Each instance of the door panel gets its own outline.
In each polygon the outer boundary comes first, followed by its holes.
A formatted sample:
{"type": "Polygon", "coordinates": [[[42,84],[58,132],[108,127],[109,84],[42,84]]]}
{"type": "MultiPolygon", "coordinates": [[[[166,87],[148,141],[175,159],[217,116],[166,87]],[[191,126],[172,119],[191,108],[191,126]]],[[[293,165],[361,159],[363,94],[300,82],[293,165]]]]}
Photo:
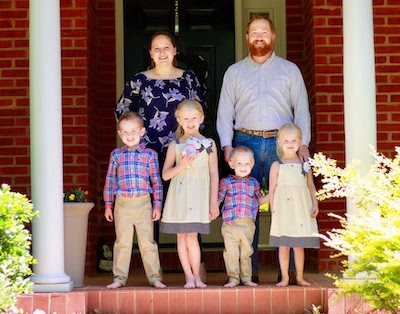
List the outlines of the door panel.
{"type": "Polygon", "coordinates": [[[125,66],[125,81],[137,72],[146,69],[150,63],[148,51],[148,46],[151,35],[157,30],[167,30],[174,34],[177,44],[179,67],[194,70],[199,79],[204,82],[206,88],[205,98],[208,105],[206,127],[207,135],[216,139],[215,122],[216,108],[224,72],[230,64],[234,63],[234,53],[235,49],[234,36],[234,0],[143,0],[124,0],[124,7],[125,66]],[[192,56],[201,56],[205,61],[203,65],[198,66],[207,68],[207,79],[202,74],[201,70],[199,74],[190,62],[192,56]]]}

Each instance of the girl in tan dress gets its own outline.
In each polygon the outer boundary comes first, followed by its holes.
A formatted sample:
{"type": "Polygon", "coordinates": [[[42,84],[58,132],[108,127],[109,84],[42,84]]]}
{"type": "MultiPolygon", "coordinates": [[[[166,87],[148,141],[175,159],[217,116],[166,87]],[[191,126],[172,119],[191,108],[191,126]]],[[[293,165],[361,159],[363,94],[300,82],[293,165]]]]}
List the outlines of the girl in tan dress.
{"type": "Polygon", "coordinates": [[[293,122],[282,126],[279,130],[277,136],[277,151],[280,159],[272,164],[270,171],[269,191],[270,195],[271,216],[270,245],[279,247],[279,259],[282,275],[282,280],[276,285],[283,287],[288,285],[289,281],[289,258],[290,248],[292,247],[294,251],[294,258],[296,270],[296,280],[298,285],[303,286],[308,286],[311,284],[304,280],[304,248],[319,248],[319,239],[316,235],[318,231],[316,218],[319,212],[317,200],[315,196],[315,186],[311,169],[307,162],[302,164],[297,154],[302,143],[301,130],[293,122]]]}
{"type": "Polygon", "coordinates": [[[197,233],[206,234],[210,233],[210,221],[218,217],[219,213],[217,200],[218,188],[218,162],[215,142],[211,139],[206,138],[200,133],[199,129],[204,119],[203,109],[199,102],[192,100],[186,100],[178,105],[175,116],[179,125],[177,139],[169,144],[162,174],[163,180],[171,180],[163,211],[163,216],[161,222],[161,232],[173,234],[177,234],[177,248],[179,257],[185,276],[186,281],[185,288],[203,288],[207,285],[200,279],[200,251],[197,233]]]}

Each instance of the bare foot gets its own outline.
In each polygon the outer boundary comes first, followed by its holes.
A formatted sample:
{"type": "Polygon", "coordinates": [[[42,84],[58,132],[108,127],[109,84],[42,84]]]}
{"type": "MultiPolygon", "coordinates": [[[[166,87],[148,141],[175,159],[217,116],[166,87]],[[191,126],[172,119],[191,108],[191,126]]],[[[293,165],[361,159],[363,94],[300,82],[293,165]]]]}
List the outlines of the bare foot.
{"type": "Polygon", "coordinates": [[[208,286],[199,278],[196,278],[195,280],[195,284],[196,288],[204,288],[208,286]]]}
{"type": "Polygon", "coordinates": [[[297,280],[296,284],[300,286],[306,287],[311,286],[311,284],[303,279],[297,279],[297,280]]]}
{"type": "Polygon", "coordinates": [[[108,285],[107,286],[108,289],[117,289],[122,287],[123,285],[119,282],[114,282],[108,285]]]}
{"type": "Polygon", "coordinates": [[[243,282],[244,287],[245,286],[254,287],[258,286],[257,283],[255,283],[250,280],[249,281],[243,282]]]}
{"type": "Polygon", "coordinates": [[[283,280],[276,284],[277,287],[284,287],[288,286],[289,281],[287,280],[283,280]]]}
{"type": "Polygon", "coordinates": [[[155,288],[165,288],[166,286],[165,284],[158,280],[154,282],[153,282],[152,286],[155,288]]]}
{"type": "Polygon", "coordinates": [[[183,287],[187,289],[192,289],[196,287],[194,280],[195,279],[190,279],[192,280],[187,280],[185,285],[183,287]]]}
{"type": "Polygon", "coordinates": [[[233,288],[231,287],[236,287],[238,284],[236,282],[232,281],[228,281],[224,286],[224,287],[233,288]]]}

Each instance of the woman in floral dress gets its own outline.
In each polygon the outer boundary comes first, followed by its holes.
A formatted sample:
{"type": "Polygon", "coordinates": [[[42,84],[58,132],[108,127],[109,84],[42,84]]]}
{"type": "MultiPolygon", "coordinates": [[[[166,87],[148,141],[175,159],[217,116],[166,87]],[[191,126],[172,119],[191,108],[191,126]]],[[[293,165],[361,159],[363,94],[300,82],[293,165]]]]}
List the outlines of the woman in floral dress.
{"type": "MultiPolygon", "coordinates": [[[[137,73],[126,82],[124,91],[116,105],[115,114],[117,121],[124,112],[133,111],[137,112],[142,116],[146,130],[144,139],[147,143],[147,147],[154,149],[158,154],[160,169],[162,169],[164,162],[168,144],[176,138],[176,130],[178,125],[174,115],[176,109],[178,104],[185,99],[196,100],[202,105],[205,112],[205,103],[203,97],[203,92],[199,81],[193,72],[188,71],[178,68],[178,62],[176,58],[177,50],[174,38],[169,32],[160,31],[153,34],[151,38],[149,51],[152,62],[150,69],[137,73]]],[[[204,257],[202,253],[201,258],[201,276],[204,282],[206,275],[204,265],[204,257]]],[[[159,230],[158,222],[156,222],[154,239],[158,242],[159,236],[158,230],[159,230]]],[[[164,187],[164,195],[168,186],[165,182],[164,187]]],[[[201,246],[201,239],[199,235],[199,241],[201,246]]]]}
{"type": "Polygon", "coordinates": [[[147,147],[154,149],[159,155],[161,169],[163,164],[166,148],[171,141],[175,139],[175,132],[177,127],[177,123],[174,114],[177,105],[184,99],[190,99],[199,101],[204,109],[203,93],[199,82],[195,75],[191,72],[178,68],[176,57],[177,50],[174,39],[169,32],[160,31],[155,33],[151,38],[150,49],[150,54],[152,61],[152,65],[151,69],[137,73],[127,81],[124,91],[119,100],[116,106],[115,114],[117,119],[125,112],[130,111],[134,111],[139,113],[143,117],[146,130],[145,140],[147,143],[147,147]]]}

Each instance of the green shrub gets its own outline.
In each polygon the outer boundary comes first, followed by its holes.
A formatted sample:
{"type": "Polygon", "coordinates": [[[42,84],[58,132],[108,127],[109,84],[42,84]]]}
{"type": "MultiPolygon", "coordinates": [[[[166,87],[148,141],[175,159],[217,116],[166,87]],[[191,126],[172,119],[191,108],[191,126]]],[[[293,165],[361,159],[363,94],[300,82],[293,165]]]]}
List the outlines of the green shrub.
{"type": "Polygon", "coordinates": [[[391,159],[373,151],[374,163],[366,175],[360,175],[355,161],[343,169],[337,167],[336,161],[328,158],[321,154],[316,154],[311,162],[315,175],[321,175],[323,186],[317,193],[317,197],[321,200],[333,197],[350,197],[359,209],[357,215],[346,214],[346,218],[331,214],[340,220],[342,228],[333,230],[325,235],[319,235],[325,240],[324,244],[338,251],[333,257],[344,256],[351,256],[351,261],[343,260],[344,269],[342,278],[332,274],[327,274],[335,280],[335,284],[344,295],[355,293],[363,297],[375,309],[385,310],[394,313],[399,313],[400,309],[400,147],[396,147],[396,158],[391,159]]]}
{"type": "Polygon", "coordinates": [[[15,192],[11,192],[9,185],[3,184],[0,189],[0,312],[4,312],[12,310],[15,306],[17,302],[17,296],[22,293],[29,293],[33,285],[27,277],[32,273],[30,267],[35,261],[30,253],[31,236],[24,224],[30,222],[33,217],[37,215],[26,196],[15,192]]]}

